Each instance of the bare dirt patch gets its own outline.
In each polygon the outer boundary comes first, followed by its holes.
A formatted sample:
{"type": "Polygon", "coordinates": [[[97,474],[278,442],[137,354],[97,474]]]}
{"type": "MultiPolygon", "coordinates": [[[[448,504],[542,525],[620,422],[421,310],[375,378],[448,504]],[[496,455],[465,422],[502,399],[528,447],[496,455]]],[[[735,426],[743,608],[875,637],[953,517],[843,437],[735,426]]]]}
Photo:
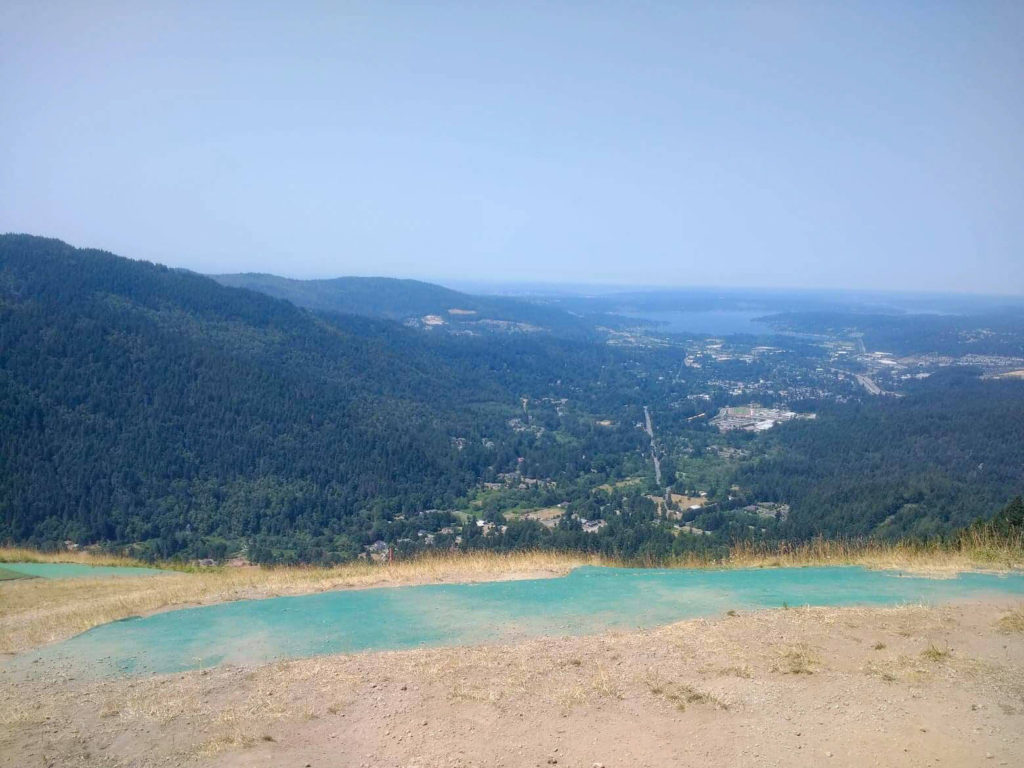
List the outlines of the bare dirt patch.
{"type": "Polygon", "coordinates": [[[333,656],[247,668],[227,668],[140,680],[96,681],[63,679],[55,670],[41,670],[36,680],[16,681],[0,670],[0,766],[326,766],[608,766],[932,766],[1022,765],[1024,755],[1024,633],[1002,634],[997,624],[1010,607],[1005,601],[937,607],[790,609],[684,622],[656,630],[575,638],[540,639],[514,645],[333,656]]]}
{"type": "Polygon", "coordinates": [[[535,520],[548,527],[554,527],[565,512],[563,508],[556,506],[552,507],[540,508],[522,514],[523,519],[535,520]]]}

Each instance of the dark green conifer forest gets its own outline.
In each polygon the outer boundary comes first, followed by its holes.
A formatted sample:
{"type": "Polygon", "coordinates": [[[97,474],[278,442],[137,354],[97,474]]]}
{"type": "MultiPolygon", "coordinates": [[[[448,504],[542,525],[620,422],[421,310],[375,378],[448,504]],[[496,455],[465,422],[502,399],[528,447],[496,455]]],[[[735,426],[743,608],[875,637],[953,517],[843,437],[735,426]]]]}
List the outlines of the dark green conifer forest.
{"type": "MultiPolygon", "coordinates": [[[[784,424],[767,433],[718,435],[706,413],[741,400],[720,390],[700,400],[719,376],[801,376],[818,365],[807,345],[795,339],[772,369],[761,363],[686,369],[683,351],[670,345],[616,345],[577,318],[561,326],[561,310],[537,310],[533,322],[552,321],[552,332],[461,334],[412,329],[378,311],[358,315],[305,308],[252,290],[222,285],[209,277],[26,235],[0,235],[0,540],[50,547],[67,542],[125,547],[146,558],[223,558],[240,552],[259,562],[333,562],[357,557],[378,540],[407,553],[427,547],[578,549],[651,560],[696,549],[718,549],[739,538],[802,540],[812,536],[937,536],[992,515],[1024,489],[1024,382],[980,378],[976,370],[957,368],[914,385],[901,398],[867,399],[846,392],[802,404],[819,418],[784,424]],[[644,404],[655,414],[665,484],[680,492],[707,491],[708,504],[698,513],[663,508],[650,461],[651,442],[641,427],[644,404]],[[767,519],[744,510],[754,502],[788,503],[789,519],[767,519]],[[559,506],[565,512],[555,526],[545,526],[525,512],[559,506]],[[680,521],[700,527],[699,537],[679,530],[680,521]]],[[[522,306],[481,301],[475,307],[516,314],[522,306]]]]}

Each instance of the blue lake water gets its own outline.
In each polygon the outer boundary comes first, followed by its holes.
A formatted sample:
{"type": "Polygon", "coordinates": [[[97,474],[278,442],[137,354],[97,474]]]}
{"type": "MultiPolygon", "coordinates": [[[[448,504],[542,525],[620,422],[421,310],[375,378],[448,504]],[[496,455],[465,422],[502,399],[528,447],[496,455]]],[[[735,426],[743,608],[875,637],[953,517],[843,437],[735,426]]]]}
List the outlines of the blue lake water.
{"type": "Polygon", "coordinates": [[[648,628],[688,618],[719,615],[732,608],[739,611],[792,606],[891,605],[922,602],[931,603],[983,595],[1024,596],[1024,574],[962,574],[955,578],[933,579],[852,567],[729,570],[667,570],[582,567],[563,578],[551,579],[338,591],[301,596],[242,601],[174,611],[107,624],[60,643],[18,657],[9,663],[29,670],[37,662],[57,663],[72,674],[139,675],[176,672],[225,664],[246,664],[335,653],[504,642],[539,636],[591,634],[614,629],[648,628]]]}
{"type": "Polygon", "coordinates": [[[620,312],[622,315],[650,321],[656,324],[656,330],[667,333],[680,333],[723,336],[737,334],[770,335],[776,332],[766,323],[757,321],[757,319],[771,313],[763,310],[757,311],[724,310],[691,311],[679,310],[659,310],[639,312],[620,312]]]}
{"type": "Polygon", "coordinates": [[[100,566],[72,563],[26,563],[0,563],[0,568],[27,577],[53,579],[92,577],[127,577],[163,574],[169,571],[142,567],[100,566]]]}

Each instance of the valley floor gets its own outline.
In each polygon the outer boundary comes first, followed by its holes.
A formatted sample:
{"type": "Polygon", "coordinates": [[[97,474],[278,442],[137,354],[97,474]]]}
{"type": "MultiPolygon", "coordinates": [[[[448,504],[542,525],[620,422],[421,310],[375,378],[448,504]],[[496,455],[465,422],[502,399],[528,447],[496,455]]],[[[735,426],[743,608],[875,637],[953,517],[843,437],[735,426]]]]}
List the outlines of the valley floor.
{"type": "Polygon", "coordinates": [[[0,669],[0,766],[292,766],[317,768],[445,766],[606,766],[1015,766],[1024,764],[1024,604],[1005,598],[935,607],[789,609],[683,622],[656,630],[578,638],[539,639],[512,646],[440,649],[317,658],[249,668],[225,668],[132,681],[76,681],[44,668],[27,683],[0,669]]]}

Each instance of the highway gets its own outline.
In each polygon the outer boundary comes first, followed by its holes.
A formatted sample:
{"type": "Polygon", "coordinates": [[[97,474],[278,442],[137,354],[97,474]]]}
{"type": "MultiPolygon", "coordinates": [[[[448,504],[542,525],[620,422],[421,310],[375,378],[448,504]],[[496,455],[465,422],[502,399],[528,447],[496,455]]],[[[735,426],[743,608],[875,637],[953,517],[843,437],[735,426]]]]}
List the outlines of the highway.
{"type": "Polygon", "coordinates": [[[871,378],[863,374],[853,374],[859,383],[872,395],[880,395],[883,391],[871,378]]]}
{"type": "Polygon", "coordinates": [[[656,479],[657,486],[661,487],[662,483],[660,460],[657,455],[656,446],[652,422],[648,406],[644,405],[645,425],[645,430],[650,438],[651,444],[651,453],[655,469],[656,479]]]}

